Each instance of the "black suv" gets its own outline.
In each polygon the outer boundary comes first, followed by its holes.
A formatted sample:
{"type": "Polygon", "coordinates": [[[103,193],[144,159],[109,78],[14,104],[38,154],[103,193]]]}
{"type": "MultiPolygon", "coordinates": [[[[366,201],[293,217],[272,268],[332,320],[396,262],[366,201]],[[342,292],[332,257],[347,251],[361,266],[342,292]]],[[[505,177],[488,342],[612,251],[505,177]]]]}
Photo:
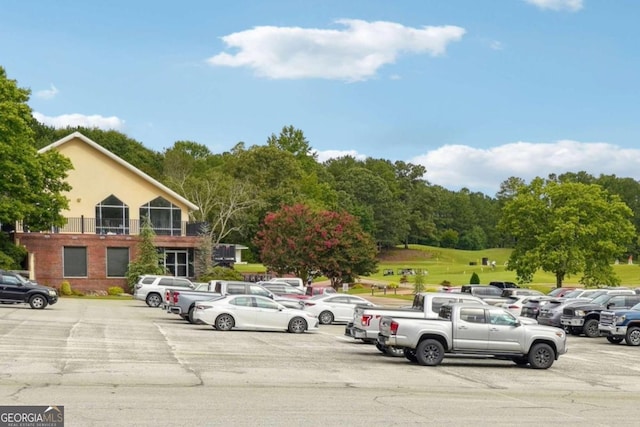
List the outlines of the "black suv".
{"type": "Polygon", "coordinates": [[[19,274],[14,272],[4,270],[0,270],[0,302],[5,304],[18,303],[28,303],[34,309],[42,309],[51,304],[55,304],[58,300],[58,294],[55,289],[37,284],[28,280],[19,274]]]}
{"type": "Polygon", "coordinates": [[[489,283],[489,285],[495,286],[502,289],[513,288],[518,288],[520,287],[516,284],[512,282],[502,281],[494,281],[489,283]]]}

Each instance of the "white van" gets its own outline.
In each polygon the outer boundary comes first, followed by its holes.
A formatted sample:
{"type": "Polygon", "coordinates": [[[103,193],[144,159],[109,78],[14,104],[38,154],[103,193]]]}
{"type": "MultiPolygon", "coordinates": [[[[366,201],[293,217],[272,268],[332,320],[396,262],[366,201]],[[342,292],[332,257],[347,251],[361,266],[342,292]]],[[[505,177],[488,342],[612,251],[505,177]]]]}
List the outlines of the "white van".
{"type": "Polygon", "coordinates": [[[301,290],[304,290],[304,284],[301,278],[293,277],[289,278],[289,277],[285,278],[273,278],[268,281],[268,282],[275,283],[285,283],[291,286],[301,290]]]}

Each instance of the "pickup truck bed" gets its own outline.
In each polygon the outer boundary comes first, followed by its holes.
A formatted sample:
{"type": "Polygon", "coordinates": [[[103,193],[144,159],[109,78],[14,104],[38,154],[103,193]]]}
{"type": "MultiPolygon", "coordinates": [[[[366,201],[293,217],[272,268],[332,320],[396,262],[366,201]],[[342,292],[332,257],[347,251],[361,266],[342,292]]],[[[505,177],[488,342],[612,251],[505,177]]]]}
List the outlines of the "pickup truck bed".
{"type": "Polygon", "coordinates": [[[369,343],[375,343],[379,351],[392,356],[402,356],[403,352],[394,348],[382,346],[377,340],[378,336],[380,319],[385,316],[394,317],[400,317],[420,319],[431,318],[437,318],[440,308],[443,304],[460,303],[485,305],[486,303],[481,299],[468,294],[459,293],[443,292],[434,293],[430,292],[424,292],[416,295],[410,308],[376,307],[358,307],[355,309],[353,321],[348,324],[345,330],[345,334],[353,338],[362,340],[369,343]]]}

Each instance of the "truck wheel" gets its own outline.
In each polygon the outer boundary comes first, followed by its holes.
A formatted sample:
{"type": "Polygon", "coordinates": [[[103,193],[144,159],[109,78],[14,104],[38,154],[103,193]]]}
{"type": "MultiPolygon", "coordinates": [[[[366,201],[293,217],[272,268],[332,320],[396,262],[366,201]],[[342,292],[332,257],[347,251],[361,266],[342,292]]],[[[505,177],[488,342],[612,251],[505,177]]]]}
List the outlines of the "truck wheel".
{"type": "Polygon", "coordinates": [[[47,305],[48,304],[46,298],[45,298],[41,295],[34,295],[30,298],[29,303],[31,308],[34,309],[44,309],[47,305]]]}
{"type": "Polygon", "coordinates": [[[583,331],[585,335],[586,336],[590,338],[595,338],[600,336],[599,328],[598,323],[599,323],[597,319],[588,319],[585,323],[583,327],[583,331]]]}
{"type": "Polygon", "coordinates": [[[520,366],[523,366],[528,364],[529,362],[528,358],[524,356],[520,357],[516,357],[512,358],[513,362],[520,366]]]}
{"type": "Polygon", "coordinates": [[[387,346],[389,347],[386,347],[385,354],[392,357],[403,357],[404,355],[404,350],[401,348],[391,346],[387,346]]]}
{"type": "Polygon", "coordinates": [[[231,330],[234,326],[235,323],[233,317],[227,314],[221,314],[216,318],[215,323],[215,328],[221,331],[227,331],[231,330]]]}
{"type": "Polygon", "coordinates": [[[435,366],[441,363],[444,357],[444,348],[442,344],[438,341],[434,339],[425,339],[419,343],[416,349],[415,353],[417,361],[420,365],[427,366],[435,366]]]}
{"type": "Polygon", "coordinates": [[[332,323],[334,319],[334,318],[333,314],[329,311],[322,311],[318,317],[319,318],[319,322],[324,325],[328,325],[332,323]]]}
{"type": "Polygon", "coordinates": [[[294,318],[290,320],[288,327],[288,332],[293,333],[302,333],[306,331],[307,327],[307,323],[303,318],[299,317],[294,317],[294,318]]]}
{"type": "Polygon", "coordinates": [[[195,322],[193,315],[195,308],[195,306],[191,306],[193,307],[190,307],[188,312],[187,319],[186,319],[189,323],[194,324],[195,322]]]}
{"type": "Polygon", "coordinates": [[[638,327],[632,327],[627,330],[627,332],[625,338],[627,345],[634,346],[639,346],[640,344],[640,328],[638,327]]]}
{"type": "Polygon", "coordinates": [[[375,346],[381,353],[386,354],[386,349],[387,347],[383,345],[378,342],[376,342],[375,346]]]}
{"type": "Polygon", "coordinates": [[[613,344],[620,344],[623,340],[625,338],[618,336],[613,336],[611,335],[606,337],[607,341],[613,344]]]}
{"type": "Polygon", "coordinates": [[[551,346],[547,344],[543,343],[539,343],[532,346],[528,355],[528,360],[532,368],[537,369],[546,369],[552,366],[554,362],[555,358],[555,353],[551,346]]]}
{"type": "Polygon", "coordinates": [[[413,363],[417,363],[417,360],[415,350],[411,349],[406,349],[405,347],[404,352],[404,357],[408,360],[413,363]]]}
{"type": "Polygon", "coordinates": [[[147,305],[154,308],[159,306],[162,301],[161,297],[159,294],[155,293],[151,293],[147,295],[146,300],[147,305]]]}

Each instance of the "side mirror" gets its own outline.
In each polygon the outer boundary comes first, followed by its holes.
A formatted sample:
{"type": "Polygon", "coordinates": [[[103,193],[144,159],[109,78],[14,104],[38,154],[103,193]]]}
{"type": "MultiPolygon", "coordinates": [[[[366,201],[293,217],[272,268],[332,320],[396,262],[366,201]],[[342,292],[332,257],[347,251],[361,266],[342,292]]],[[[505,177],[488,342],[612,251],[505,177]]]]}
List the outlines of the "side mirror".
{"type": "Polygon", "coordinates": [[[522,324],[521,325],[520,321],[516,321],[516,324],[515,322],[514,327],[520,327],[522,324]]]}

